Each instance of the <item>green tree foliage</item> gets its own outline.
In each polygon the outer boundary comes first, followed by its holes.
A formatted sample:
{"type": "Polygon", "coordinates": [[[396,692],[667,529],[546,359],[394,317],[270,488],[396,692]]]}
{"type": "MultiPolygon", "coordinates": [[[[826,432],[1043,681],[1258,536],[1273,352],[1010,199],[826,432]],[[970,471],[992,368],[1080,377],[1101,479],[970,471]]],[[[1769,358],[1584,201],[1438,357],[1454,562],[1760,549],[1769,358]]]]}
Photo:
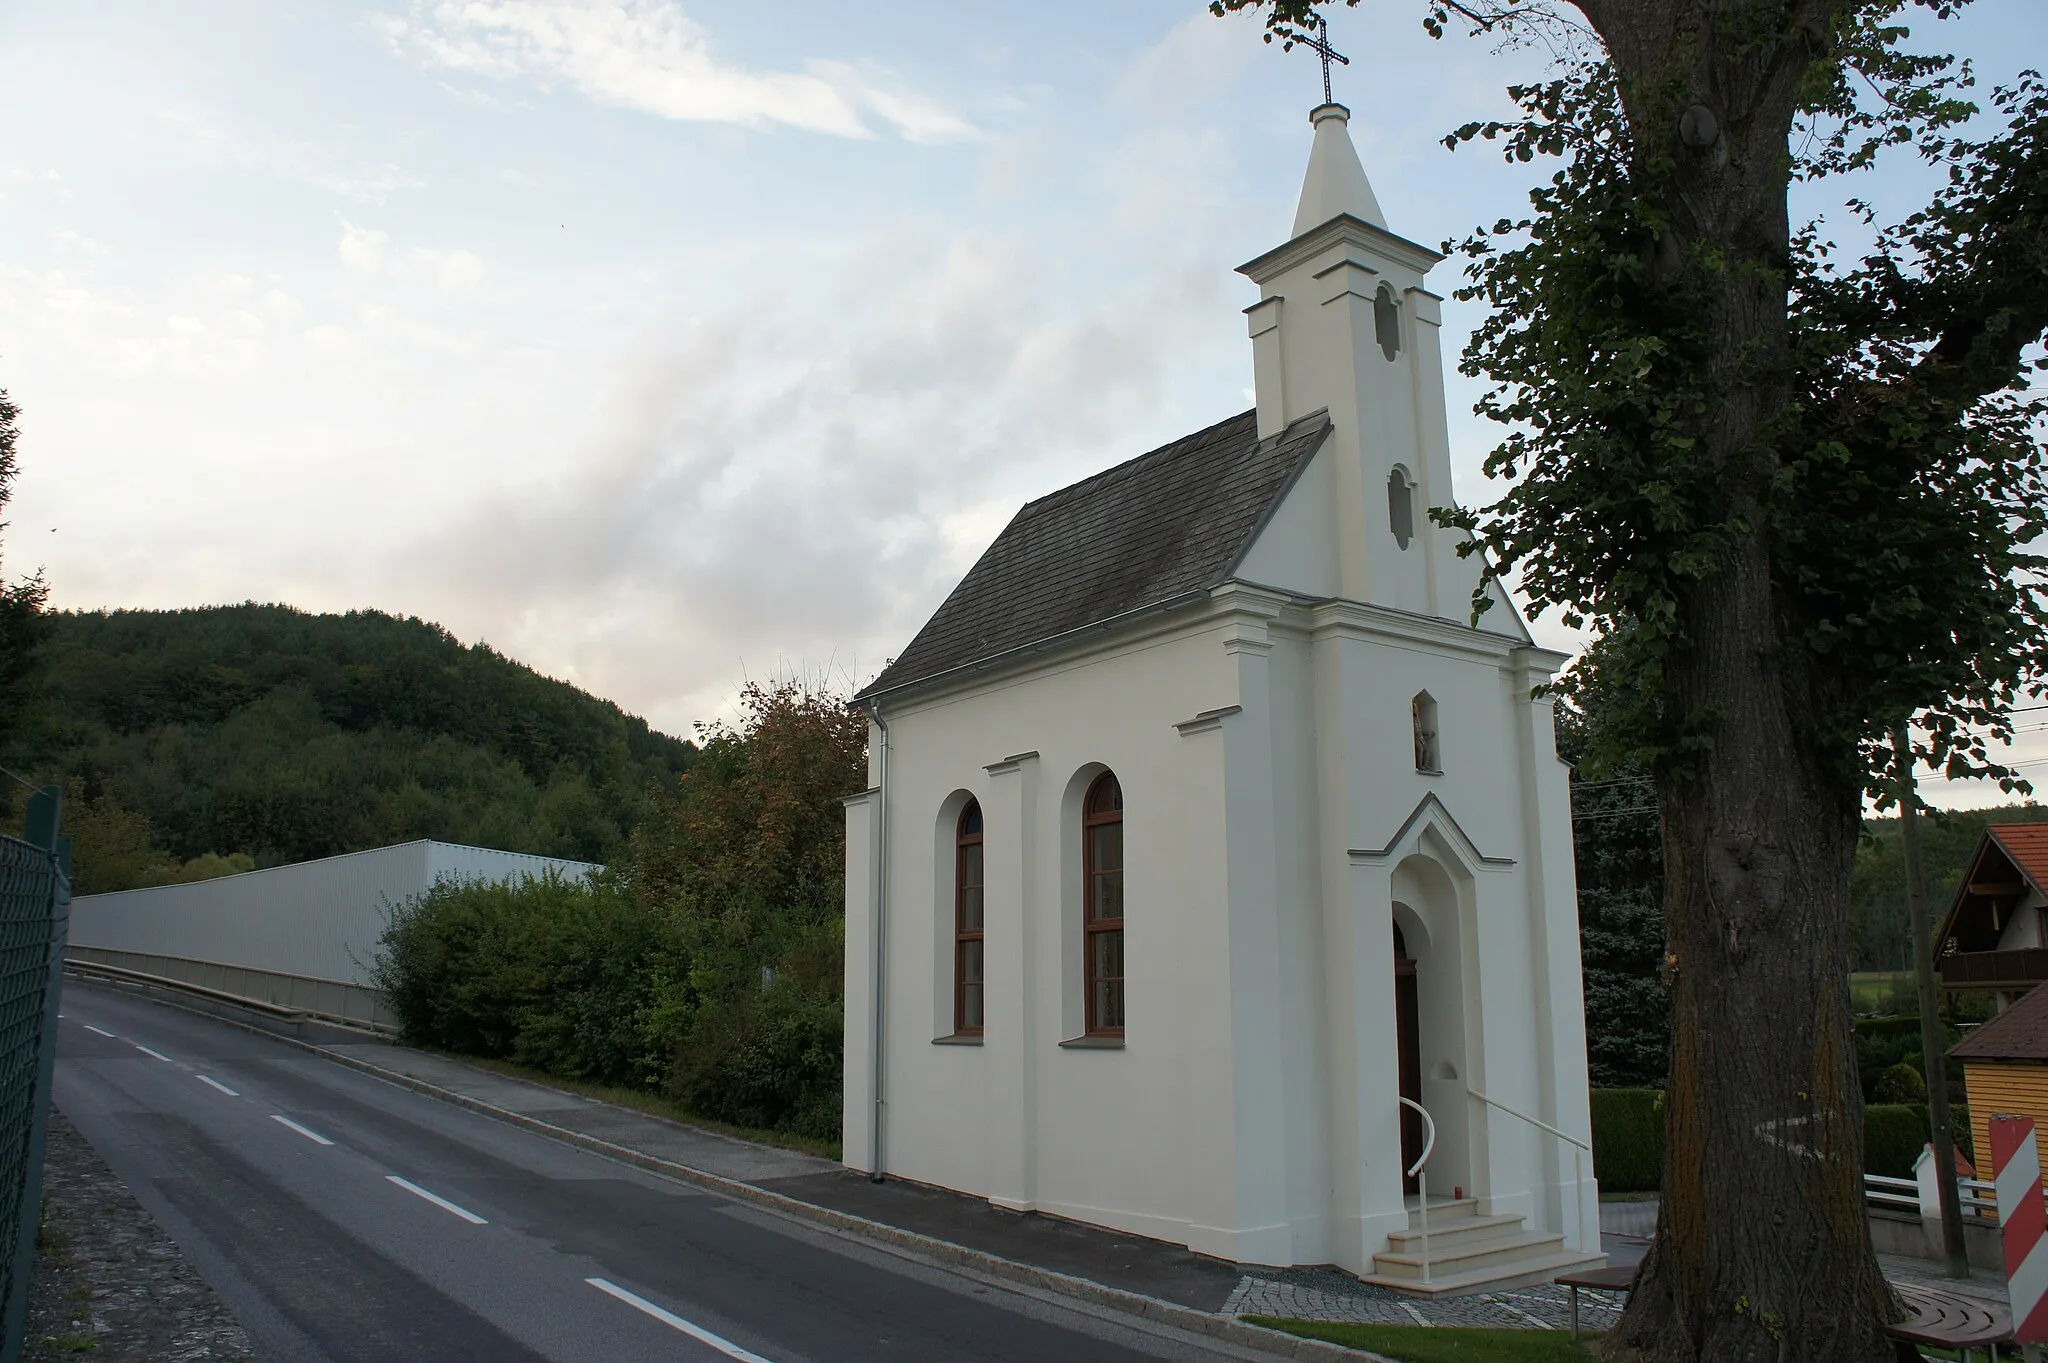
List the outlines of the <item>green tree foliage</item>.
{"type": "MultiPolygon", "coordinates": [[[[40,698],[44,648],[49,626],[46,608],[48,589],[40,569],[33,576],[10,583],[0,574],[0,746],[26,726],[37,711],[40,698]]],[[[18,471],[19,409],[0,388],[0,515],[4,515],[18,471]]],[[[8,527],[0,518],[0,533],[8,527]]]]}
{"type": "Polygon", "coordinates": [[[4,759],[19,770],[64,778],[88,818],[154,850],[140,857],[82,827],[75,860],[82,882],[103,890],[164,881],[240,856],[268,866],[426,837],[594,861],[619,855],[632,828],[653,809],[648,790],[686,770],[693,748],[573,686],[543,677],[482,645],[464,646],[437,625],[370,612],[316,616],[280,605],[249,605],[191,610],[53,613],[48,714],[4,759]]]}
{"type": "Polygon", "coordinates": [[[613,868],[590,880],[442,886],[396,913],[377,970],[409,1038],[453,1051],[518,1060],[565,1076],[658,1088],[705,1118],[835,1140],[840,1122],[843,971],[843,796],[866,783],[866,720],[832,695],[789,682],[746,688],[739,724],[703,726],[703,752],[687,773],[657,791],[654,810],[613,868]]]}
{"type": "Polygon", "coordinates": [[[840,1120],[844,872],[843,796],[866,786],[866,719],[829,693],[786,681],[745,689],[740,726],[704,725],[700,758],[634,836],[631,864],[636,894],[677,912],[690,954],[690,973],[668,985],[676,1041],[667,1086],[674,1097],[710,1117],[826,1138],[837,1135],[840,1120]]]}

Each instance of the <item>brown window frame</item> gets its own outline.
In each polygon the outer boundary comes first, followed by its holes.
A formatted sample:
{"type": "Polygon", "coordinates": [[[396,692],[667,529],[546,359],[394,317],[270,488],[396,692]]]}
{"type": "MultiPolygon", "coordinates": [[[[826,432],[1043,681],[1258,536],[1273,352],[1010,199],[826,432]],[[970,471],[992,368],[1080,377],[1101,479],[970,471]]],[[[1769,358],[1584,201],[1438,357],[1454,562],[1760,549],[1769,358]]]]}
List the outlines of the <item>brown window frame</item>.
{"type": "MultiPolygon", "coordinates": [[[[1121,914],[1113,919],[1095,919],[1091,912],[1098,875],[1113,873],[1122,877],[1127,860],[1120,835],[1117,867],[1099,869],[1095,864],[1093,829],[1113,823],[1122,826],[1124,817],[1121,783],[1113,772],[1104,771],[1090,783],[1082,804],[1082,932],[1085,1035],[1097,1037],[1124,1037],[1127,1012],[1126,972],[1112,977],[1098,975],[1094,937],[1112,932],[1122,938],[1126,920],[1121,914]],[[1118,1020],[1113,1024],[1103,1024],[1098,1015],[1098,985],[1113,981],[1116,987],[1118,1020]],[[1106,783],[1113,783],[1118,790],[1117,807],[1106,811],[1096,811],[1097,795],[1106,783]]],[[[1124,954],[1120,949],[1117,955],[1121,963],[1124,954]]]]}
{"type": "Polygon", "coordinates": [[[971,799],[962,809],[956,824],[954,867],[955,902],[953,979],[954,1013],[954,1034],[960,1036],[980,1036],[984,1033],[986,1014],[986,955],[982,946],[981,971],[973,983],[981,990],[983,1024],[967,1025],[965,965],[969,943],[985,943],[986,902],[986,874],[985,851],[981,864],[981,879],[971,887],[982,892],[982,926],[970,929],[965,924],[966,891],[970,888],[965,875],[968,846],[985,848],[985,815],[982,821],[982,831],[966,832],[969,814],[981,814],[979,802],[971,799]]]}

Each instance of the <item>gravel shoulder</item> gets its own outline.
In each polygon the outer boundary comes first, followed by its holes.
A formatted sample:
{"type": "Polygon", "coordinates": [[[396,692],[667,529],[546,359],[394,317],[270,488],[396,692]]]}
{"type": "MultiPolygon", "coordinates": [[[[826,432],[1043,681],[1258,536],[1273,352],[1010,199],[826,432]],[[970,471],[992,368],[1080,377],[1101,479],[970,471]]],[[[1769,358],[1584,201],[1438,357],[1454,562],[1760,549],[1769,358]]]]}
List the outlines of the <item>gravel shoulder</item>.
{"type": "Polygon", "coordinates": [[[44,1163],[44,1203],[31,1296],[26,1363],[87,1358],[113,1363],[197,1363],[201,1360],[254,1360],[258,1357],[246,1332],[169,1236],[60,1112],[51,1110],[44,1163]]]}

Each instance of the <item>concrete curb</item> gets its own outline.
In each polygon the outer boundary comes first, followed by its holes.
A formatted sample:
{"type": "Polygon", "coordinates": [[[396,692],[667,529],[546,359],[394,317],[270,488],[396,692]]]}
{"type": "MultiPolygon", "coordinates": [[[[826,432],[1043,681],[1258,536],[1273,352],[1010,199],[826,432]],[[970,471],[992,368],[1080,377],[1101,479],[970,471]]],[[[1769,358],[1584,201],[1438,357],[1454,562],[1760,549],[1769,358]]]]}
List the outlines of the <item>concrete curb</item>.
{"type": "MultiPolygon", "coordinates": [[[[326,1060],[450,1104],[644,1170],[861,1239],[907,1251],[938,1264],[962,1268],[1196,1334],[1251,1348],[1278,1358],[1387,1363],[1381,1356],[1357,1349],[1291,1335],[997,1255],[796,1199],[773,1191],[671,1161],[479,1100],[245,1020],[222,1016],[140,987],[112,984],[125,992],[148,993],[155,1001],[305,1050],[326,1060]]],[[[87,981],[108,988],[105,978],[87,981]]]]}

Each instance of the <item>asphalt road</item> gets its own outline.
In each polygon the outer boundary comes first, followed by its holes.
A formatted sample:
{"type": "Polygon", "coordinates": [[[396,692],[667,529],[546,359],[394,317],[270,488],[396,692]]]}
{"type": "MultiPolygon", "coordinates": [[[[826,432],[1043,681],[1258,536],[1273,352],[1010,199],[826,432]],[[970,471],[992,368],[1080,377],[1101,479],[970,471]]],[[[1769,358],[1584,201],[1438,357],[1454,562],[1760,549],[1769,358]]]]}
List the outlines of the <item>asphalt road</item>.
{"type": "Polygon", "coordinates": [[[779,1363],[970,1359],[1070,1363],[1139,1359],[1214,1360],[1262,1357],[950,1271],[622,1165],[400,1088],[278,1042],[124,994],[67,980],[54,1093],[57,1104],[163,1225],[276,1363],[622,1363],[627,1360],[764,1360],[779,1363]]]}

